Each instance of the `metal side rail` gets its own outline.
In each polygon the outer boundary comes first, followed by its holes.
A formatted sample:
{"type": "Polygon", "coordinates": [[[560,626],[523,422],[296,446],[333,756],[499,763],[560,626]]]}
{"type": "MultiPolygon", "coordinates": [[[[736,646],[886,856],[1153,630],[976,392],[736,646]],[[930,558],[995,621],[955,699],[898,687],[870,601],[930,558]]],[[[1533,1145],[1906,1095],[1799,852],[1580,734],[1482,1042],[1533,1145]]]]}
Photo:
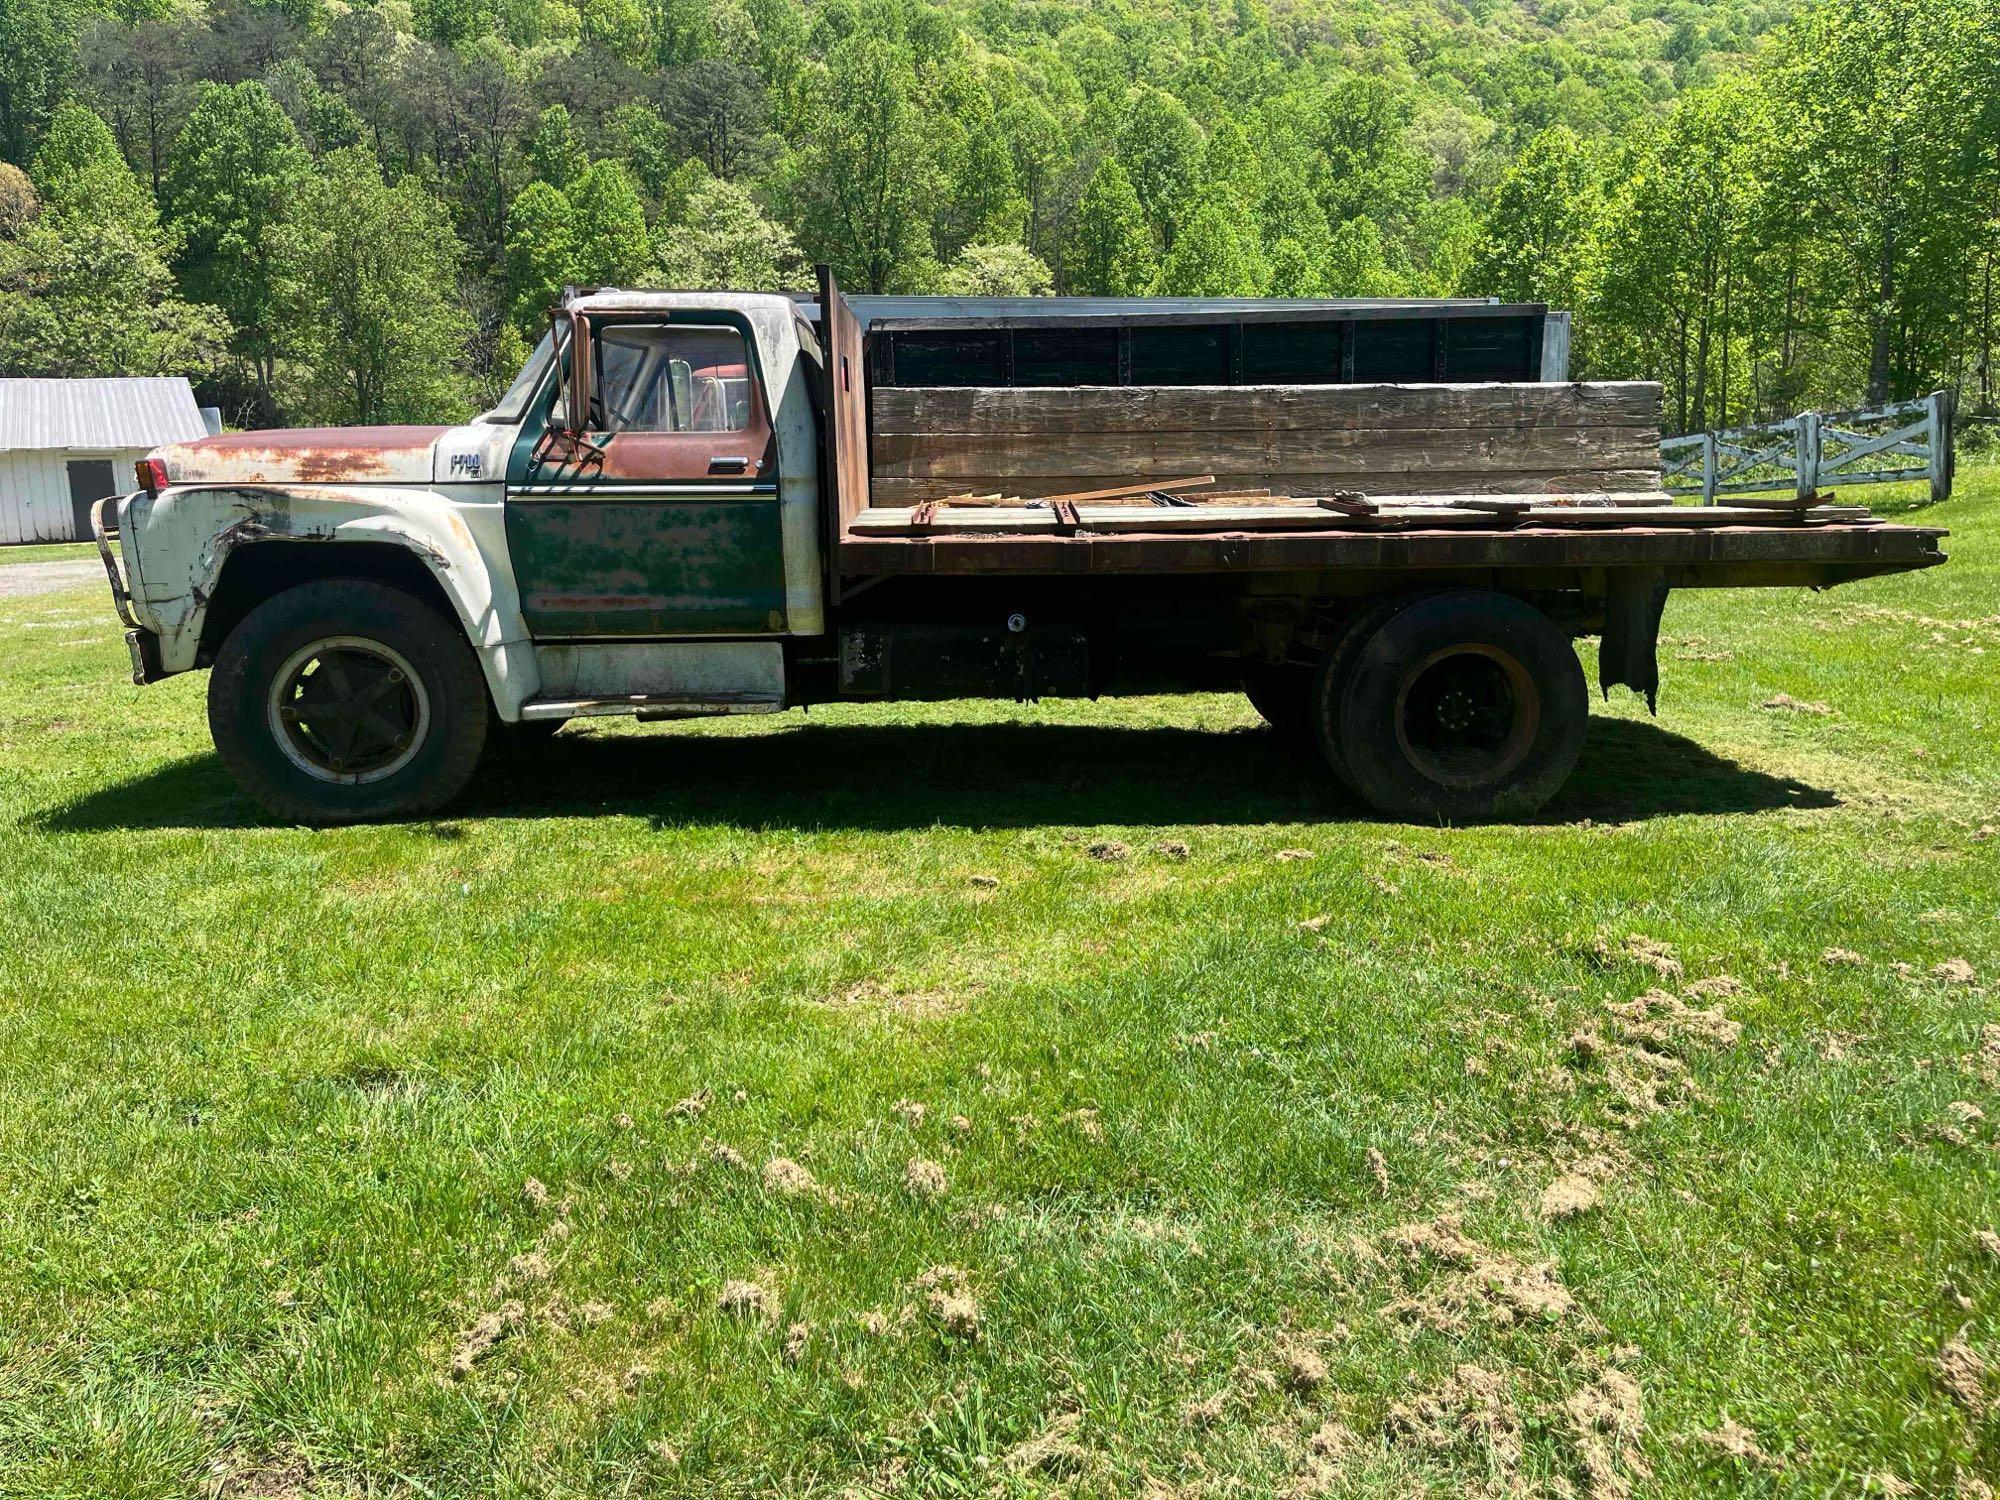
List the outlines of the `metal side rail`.
{"type": "Polygon", "coordinates": [[[138,685],[145,685],[166,675],[161,669],[157,635],[143,627],[134,614],[129,584],[119,556],[112,551],[112,541],[122,541],[117,519],[125,503],[137,495],[133,494],[106,496],[95,502],[91,510],[91,524],[96,545],[108,579],[117,614],[126,627],[125,638],[132,664],[132,681],[138,685]]]}

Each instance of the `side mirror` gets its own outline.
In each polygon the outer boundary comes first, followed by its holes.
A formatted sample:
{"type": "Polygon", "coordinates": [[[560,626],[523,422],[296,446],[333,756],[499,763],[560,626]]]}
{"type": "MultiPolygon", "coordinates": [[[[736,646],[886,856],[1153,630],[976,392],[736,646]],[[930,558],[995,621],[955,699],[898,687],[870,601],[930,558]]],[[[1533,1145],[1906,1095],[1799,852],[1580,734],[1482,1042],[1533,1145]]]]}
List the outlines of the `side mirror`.
{"type": "Polygon", "coordinates": [[[550,429],[573,439],[587,430],[591,405],[590,381],[592,360],[587,316],[575,309],[561,308],[553,311],[551,319],[556,350],[567,349],[567,367],[558,372],[559,388],[556,404],[551,412],[550,429]]]}

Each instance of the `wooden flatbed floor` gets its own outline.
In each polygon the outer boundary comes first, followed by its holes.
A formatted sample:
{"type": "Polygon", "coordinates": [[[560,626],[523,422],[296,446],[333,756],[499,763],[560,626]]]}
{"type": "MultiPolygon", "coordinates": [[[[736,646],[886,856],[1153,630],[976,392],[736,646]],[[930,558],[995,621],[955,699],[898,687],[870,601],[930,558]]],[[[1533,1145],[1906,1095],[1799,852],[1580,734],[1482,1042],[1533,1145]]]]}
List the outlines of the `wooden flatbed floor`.
{"type": "Polygon", "coordinates": [[[1376,515],[1348,516],[1302,502],[1292,507],[1076,507],[1074,523],[1048,509],[1016,507],[869,510],[858,514],[839,543],[839,570],[847,577],[906,575],[1117,575],[1368,569],[1447,572],[1632,567],[1663,567],[1674,587],[1833,583],[1938,565],[1943,529],[1886,524],[1860,508],[1824,506],[1804,510],[1701,506],[1537,507],[1506,516],[1433,504],[1403,508],[1386,500],[1376,515]]]}

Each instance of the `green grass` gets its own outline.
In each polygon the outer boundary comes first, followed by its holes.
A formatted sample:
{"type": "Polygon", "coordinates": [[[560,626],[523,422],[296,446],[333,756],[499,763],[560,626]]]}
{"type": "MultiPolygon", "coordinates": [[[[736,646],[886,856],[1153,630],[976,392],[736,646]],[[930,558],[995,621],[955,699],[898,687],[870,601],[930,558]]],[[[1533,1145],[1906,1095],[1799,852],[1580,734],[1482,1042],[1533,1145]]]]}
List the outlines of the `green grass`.
{"type": "Polygon", "coordinates": [[[80,561],[96,559],[97,555],[95,542],[69,542],[63,543],[0,545],[0,566],[21,563],[36,563],[60,561],[80,561]]]}
{"type": "Polygon", "coordinates": [[[1974,1056],[2000,1013],[2000,685],[2000,471],[1978,470],[1928,519],[1953,528],[1948,567],[1831,591],[1677,595],[1668,611],[1659,720],[1624,695],[1598,712],[1573,786],[1532,826],[1449,830],[1372,822],[1276,747],[1237,698],[818,710],[771,725],[570,729],[533,765],[488,776],[450,820],[320,833],[266,825],[234,791],[206,746],[200,677],[135,689],[101,588],[0,605],[0,1494],[46,1496],[290,1495],[1456,1494],[1514,1483],[1548,1493],[1843,1495],[1901,1480],[1935,1496],[2000,1467],[2000,1421],[1951,1398],[1935,1360],[1953,1337],[2000,1365],[2000,1266],[1975,1237],[1999,1226],[1995,1075],[1974,1056]],[[1740,1039],[1703,1042],[1671,1020],[1649,1066],[1608,1004],[1726,973],[1740,1039]],[[958,1268],[980,1313],[976,1338],[946,1328],[920,1276],[958,1268]],[[1566,1221],[1537,1214],[1542,1190],[1581,1162],[1602,1205],[1566,1221]],[[1642,1426],[1575,1414],[1612,1370],[1637,1383],[1642,1426]],[[1456,1213],[1473,1248],[1403,1249],[1396,1230],[1456,1213]],[[1729,1459],[1699,1438],[1727,1417],[1752,1429],[1770,1464],[1729,1459]],[[772,1322],[717,1310],[732,1279],[769,1288],[772,1322]],[[805,1164],[821,1190],[787,1197],[759,1176],[780,1155],[805,1164]],[[1625,953],[1632,933],[1672,946],[1678,981],[1625,953]],[[452,1356],[486,1313],[500,1336],[456,1379],[452,1356]],[[942,1197],[907,1190],[913,1157],[942,1165],[942,1197]],[[1500,1377],[1486,1405],[1468,1401],[1463,1365],[1500,1377]],[[1650,1076],[1667,1085],[1652,1114],[1624,1102],[1650,1076]],[[1592,1029],[1613,1048],[1586,1061],[1570,1039],[1592,1029]],[[1763,709],[1780,692],[1829,714],[1763,709]]]}

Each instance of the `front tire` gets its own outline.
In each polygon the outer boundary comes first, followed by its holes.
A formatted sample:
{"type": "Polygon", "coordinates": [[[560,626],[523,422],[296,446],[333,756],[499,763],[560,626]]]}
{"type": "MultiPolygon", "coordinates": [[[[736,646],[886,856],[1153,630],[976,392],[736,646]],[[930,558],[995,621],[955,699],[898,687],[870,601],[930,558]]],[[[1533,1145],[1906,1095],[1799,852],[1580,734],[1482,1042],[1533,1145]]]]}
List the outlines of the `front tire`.
{"type": "Polygon", "coordinates": [[[1317,681],[1315,726],[1329,761],[1366,803],[1383,813],[1415,819],[1466,822],[1526,816],[1540,808],[1568,777],[1580,753],[1588,714],[1587,685],[1571,641],[1546,615],[1517,599],[1487,591],[1463,590],[1422,596],[1369,614],[1343,651],[1330,656],[1317,681]]]}
{"type": "Polygon", "coordinates": [[[364,579],[327,579],[289,588],[255,608],[233,629],[218,655],[208,685],[208,719],[219,756],[241,788],[266,811],[288,821],[322,826],[435,812],[460,794],[477,768],[486,738],[489,707],[480,669],[456,622],[401,589],[364,579]]]}

